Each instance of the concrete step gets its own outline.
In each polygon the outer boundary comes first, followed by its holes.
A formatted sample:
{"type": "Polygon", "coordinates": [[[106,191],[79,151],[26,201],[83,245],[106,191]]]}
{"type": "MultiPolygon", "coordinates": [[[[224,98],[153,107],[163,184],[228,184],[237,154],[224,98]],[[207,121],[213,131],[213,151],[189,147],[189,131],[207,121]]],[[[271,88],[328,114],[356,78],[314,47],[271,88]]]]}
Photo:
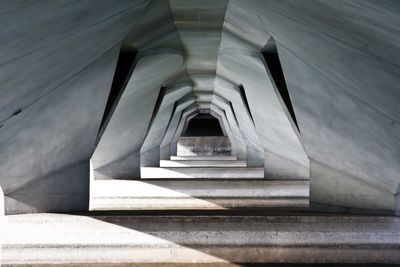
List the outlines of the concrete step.
{"type": "Polygon", "coordinates": [[[295,181],[255,179],[233,180],[198,180],[192,179],[162,180],[139,180],[135,181],[131,180],[110,180],[94,181],[91,185],[90,210],[160,210],[164,209],[179,210],[196,210],[200,209],[205,210],[209,209],[216,210],[220,210],[238,208],[260,208],[283,207],[308,207],[309,189],[309,181],[295,181]]]}
{"type": "Polygon", "coordinates": [[[237,157],[235,156],[170,156],[170,160],[191,160],[189,161],[198,160],[237,160],[237,157]]]}
{"type": "Polygon", "coordinates": [[[160,167],[246,167],[247,164],[246,161],[232,160],[160,160],[160,167]]]}
{"type": "Polygon", "coordinates": [[[374,266],[381,264],[392,266],[400,263],[400,217],[326,216],[164,216],[84,216],[57,214],[28,214],[7,216],[3,226],[1,263],[7,266],[12,264],[46,266],[53,264],[80,266],[88,265],[95,266],[159,266],[246,266],[250,264],[284,266],[288,263],[297,263],[293,266],[308,264],[314,266],[347,266],[355,264],[374,266]]]}
{"type": "Polygon", "coordinates": [[[141,167],[141,177],[142,179],[179,178],[196,178],[219,179],[221,178],[226,179],[232,179],[255,178],[264,178],[264,168],[248,167],[217,167],[213,168],[191,167],[186,168],[178,167],[160,168],[162,167],[141,167]]]}

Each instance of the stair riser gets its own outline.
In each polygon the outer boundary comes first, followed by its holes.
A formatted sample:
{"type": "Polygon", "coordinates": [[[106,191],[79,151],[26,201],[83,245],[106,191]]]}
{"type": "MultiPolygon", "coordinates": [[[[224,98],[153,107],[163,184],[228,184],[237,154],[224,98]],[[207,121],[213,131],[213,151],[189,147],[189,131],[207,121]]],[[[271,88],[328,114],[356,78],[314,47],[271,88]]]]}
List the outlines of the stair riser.
{"type": "Polygon", "coordinates": [[[246,161],[235,161],[229,160],[211,161],[201,160],[203,161],[197,160],[188,161],[179,160],[181,161],[173,160],[161,160],[160,163],[160,167],[183,167],[181,168],[188,167],[246,167],[246,161]]]}
{"type": "Polygon", "coordinates": [[[234,156],[185,156],[170,156],[170,160],[201,160],[213,160],[211,161],[220,160],[236,160],[238,159],[234,156]]]}
{"type": "Polygon", "coordinates": [[[210,168],[202,168],[198,167],[188,168],[168,168],[146,167],[141,167],[141,179],[178,178],[223,178],[227,179],[260,178],[264,178],[264,169],[262,168],[210,168]]]}
{"type": "Polygon", "coordinates": [[[233,181],[204,180],[206,181],[193,180],[157,181],[97,181],[92,184],[91,191],[90,210],[142,210],[179,209],[211,209],[254,208],[287,207],[308,207],[309,187],[308,181],[271,181],[265,180],[233,181]]]}

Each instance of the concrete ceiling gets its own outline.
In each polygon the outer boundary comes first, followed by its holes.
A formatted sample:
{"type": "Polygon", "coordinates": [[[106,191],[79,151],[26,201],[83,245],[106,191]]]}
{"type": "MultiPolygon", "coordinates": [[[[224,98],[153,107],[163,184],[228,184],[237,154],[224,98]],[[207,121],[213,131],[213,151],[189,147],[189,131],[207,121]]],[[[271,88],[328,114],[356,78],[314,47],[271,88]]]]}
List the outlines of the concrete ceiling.
{"type": "Polygon", "coordinates": [[[3,26],[0,32],[0,75],[2,95],[0,102],[0,185],[4,193],[6,213],[83,210],[87,209],[89,164],[90,157],[96,173],[102,179],[130,179],[140,177],[141,159],[152,164],[170,153],[168,148],[179,134],[187,118],[204,109],[216,114],[236,145],[237,153],[253,166],[264,166],[266,178],[311,179],[311,210],[324,210],[372,212],[395,212],[399,209],[400,159],[400,16],[399,1],[347,0],[336,1],[320,0],[305,1],[285,0],[201,0],[177,0],[59,1],[14,1],[0,2],[0,21],[3,26]],[[104,129],[100,131],[120,51],[135,51],[134,68],[108,116],[104,129]],[[270,58],[263,56],[263,49],[271,37],[275,40],[281,64],[297,123],[293,119],[267,64],[270,58]],[[163,96],[160,88],[166,88],[163,96]]]}

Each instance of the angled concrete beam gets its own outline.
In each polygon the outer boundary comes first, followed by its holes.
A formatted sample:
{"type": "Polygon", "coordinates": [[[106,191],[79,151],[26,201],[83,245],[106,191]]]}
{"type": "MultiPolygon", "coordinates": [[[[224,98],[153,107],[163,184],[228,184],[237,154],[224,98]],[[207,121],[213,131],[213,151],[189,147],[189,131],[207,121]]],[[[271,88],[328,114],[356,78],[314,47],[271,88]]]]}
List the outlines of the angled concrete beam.
{"type": "Polygon", "coordinates": [[[170,155],[175,155],[176,157],[177,143],[178,139],[180,135],[183,130],[185,123],[188,117],[191,118],[197,115],[199,112],[197,104],[192,104],[192,105],[185,109],[180,118],[177,128],[175,129],[173,137],[171,141],[170,150],[170,155]]]}
{"type": "Polygon", "coordinates": [[[253,122],[252,119],[240,94],[238,86],[225,79],[221,77],[217,77],[215,87],[216,96],[213,98],[221,102],[226,102],[226,100],[230,101],[233,105],[228,109],[232,109],[237,120],[240,131],[247,146],[247,160],[249,166],[264,166],[264,152],[261,148],[262,146],[253,122]]]}
{"type": "Polygon", "coordinates": [[[164,135],[163,136],[162,141],[160,145],[160,159],[165,159],[165,160],[170,158],[170,145],[173,138],[173,136],[178,126],[180,120],[182,116],[183,110],[184,110],[195,103],[195,99],[191,94],[189,97],[183,98],[177,102],[177,106],[172,117],[170,118],[169,123],[166,130],[164,135]]]}
{"type": "Polygon", "coordinates": [[[238,147],[238,141],[232,131],[232,129],[228,120],[225,112],[217,107],[214,107],[212,104],[210,108],[210,113],[212,114],[220,120],[221,126],[222,124],[225,129],[226,127],[226,134],[229,138],[230,141],[232,145],[232,155],[236,156],[238,160],[242,160],[245,159],[245,151],[242,151],[242,147],[238,147]]]}
{"type": "Polygon", "coordinates": [[[236,140],[237,148],[237,155],[238,159],[246,160],[247,158],[247,146],[246,141],[243,137],[241,132],[236,118],[231,107],[231,106],[226,104],[225,100],[221,101],[216,100],[218,99],[213,99],[213,101],[211,105],[211,108],[215,111],[217,111],[222,112],[231,128],[232,129],[233,139],[236,140]]]}
{"type": "Polygon", "coordinates": [[[234,81],[243,85],[255,124],[255,128],[262,144],[263,152],[265,156],[266,177],[274,178],[287,176],[303,178],[309,176],[309,165],[308,158],[300,142],[297,134],[297,130],[292,127],[289,113],[282,106],[279,93],[273,88],[276,86],[264,64],[261,54],[251,50],[239,49],[225,49],[220,51],[219,60],[219,73],[224,76],[234,81]]]}
{"type": "Polygon", "coordinates": [[[140,150],[140,162],[141,160],[140,166],[144,167],[148,167],[152,166],[154,167],[159,166],[160,154],[160,146],[163,137],[168,126],[169,119],[172,115],[174,104],[177,100],[190,93],[192,89],[191,84],[177,84],[171,88],[167,88],[165,95],[161,101],[160,107],[153,121],[149,127],[149,131],[144,141],[140,150]]]}
{"type": "Polygon", "coordinates": [[[146,56],[141,58],[137,64],[131,79],[128,84],[108,125],[92,157],[93,164],[96,178],[128,178],[130,179],[139,177],[140,161],[140,149],[145,139],[148,126],[149,125],[156,100],[159,90],[165,80],[172,75],[180,71],[183,65],[183,58],[179,51],[157,49],[154,54],[150,53],[146,56]]]}

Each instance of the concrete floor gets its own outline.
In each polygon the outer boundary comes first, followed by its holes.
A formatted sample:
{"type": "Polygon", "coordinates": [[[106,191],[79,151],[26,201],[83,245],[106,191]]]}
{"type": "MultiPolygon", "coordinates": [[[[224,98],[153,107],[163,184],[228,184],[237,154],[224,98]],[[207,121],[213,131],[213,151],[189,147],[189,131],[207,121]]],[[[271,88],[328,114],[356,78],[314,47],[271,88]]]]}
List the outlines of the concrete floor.
{"type": "Polygon", "coordinates": [[[251,263],[289,263],[320,264],[335,263],[344,265],[351,264],[400,264],[400,218],[392,217],[321,216],[317,215],[301,216],[297,215],[285,216],[146,216],[133,215],[119,216],[102,216],[54,214],[5,215],[2,222],[2,264],[30,264],[137,264],[141,266],[147,264],[165,264],[185,266],[192,264],[211,264],[206,266],[241,265],[251,263]]]}

